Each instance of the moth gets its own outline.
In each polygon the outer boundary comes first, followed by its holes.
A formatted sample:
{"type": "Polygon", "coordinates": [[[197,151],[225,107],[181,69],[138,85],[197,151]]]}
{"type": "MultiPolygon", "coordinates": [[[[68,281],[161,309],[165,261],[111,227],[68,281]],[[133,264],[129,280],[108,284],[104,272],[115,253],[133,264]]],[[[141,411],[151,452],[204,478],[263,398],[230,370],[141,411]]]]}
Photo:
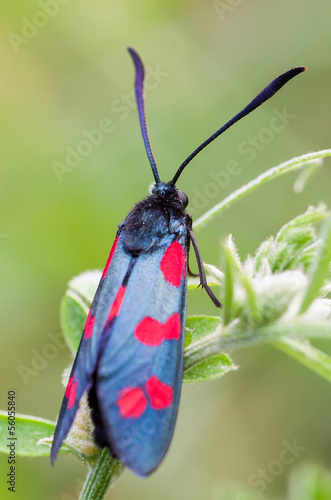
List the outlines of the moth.
{"type": "Polygon", "coordinates": [[[305,67],[295,67],[277,77],[242,110],[194,150],[178,168],[172,180],[168,182],[161,181],[148,138],[143,95],[144,66],[135,49],[129,48],[135,69],[135,91],[142,137],[155,181],[150,195],[135,205],[118,228],[117,234],[90,309],[63,400],[55,432],[51,453],[52,465],[73,423],[83,394],[87,392],[94,428],[94,440],[99,447],[105,447],[138,476],[148,476],[159,466],[169,447],[176,422],[182,382],[184,338],[187,295],[187,275],[191,273],[188,262],[189,251],[192,246],[196,257],[201,284],[217,308],[222,306],[208,285],[202,259],[192,227],[192,219],[187,211],[188,197],[176,188],[176,182],[185,168],[197,154],[235,123],[266,101],[293,77],[304,71],[305,67]]]}

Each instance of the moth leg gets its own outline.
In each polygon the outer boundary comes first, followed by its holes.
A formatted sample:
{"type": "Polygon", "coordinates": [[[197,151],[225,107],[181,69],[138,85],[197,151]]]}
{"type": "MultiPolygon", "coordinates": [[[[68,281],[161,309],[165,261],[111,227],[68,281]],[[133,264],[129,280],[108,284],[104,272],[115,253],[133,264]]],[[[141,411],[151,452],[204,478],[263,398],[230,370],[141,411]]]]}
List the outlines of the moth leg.
{"type": "Polygon", "coordinates": [[[201,275],[198,273],[194,273],[190,270],[189,263],[188,266],[188,276],[193,277],[198,277],[201,275]]]}
{"type": "Polygon", "coordinates": [[[199,277],[200,275],[199,273],[195,273],[191,271],[190,267],[189,258],[190,243],[190,239],[188,237],[187,252],[188,267],[187,271],[189,276],[192,277],[199,277]]]}
{"type": "Polygon", "coordinates": [[[204,288],[216,307],[220,307],[221,308],[222,306],[220,302],[216,297],[208,285],[201,255],[197,242],[195,235],[192,229],[189,229],[189,234],[195,254],[198,266],[200,279],[200,285],[204,288]]]}
{"type": "Polygon", "coordinates": [[[193,277],[199,277],[200,275],[199,273],[195,273],[191,271],[190,266],[190,234],[189,234],[192,229],[192,219],[191,217],[187,212],[186,217],[186,225],[188,233],[187,234],[186,246],[187,252],[187,272],[188,276],[193,277]]]}

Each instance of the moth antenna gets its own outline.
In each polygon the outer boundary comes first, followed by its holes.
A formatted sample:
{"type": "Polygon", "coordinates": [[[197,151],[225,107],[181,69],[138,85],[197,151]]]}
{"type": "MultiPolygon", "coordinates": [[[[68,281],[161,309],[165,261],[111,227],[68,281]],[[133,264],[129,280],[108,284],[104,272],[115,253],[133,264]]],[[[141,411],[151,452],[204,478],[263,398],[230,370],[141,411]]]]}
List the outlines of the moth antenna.
{"type": "Polygon", "coordinates": [[[143,87],[145,72],[143,63],[140,57],[136,51],[132,48],[128,46],[128,50],[132,58],[135,68],[135,92],[140,124],[142,134],[147,154],[152,170],[156,184],[160,183],[161,181],[157,168],[154,156],[153,155],[150,144],[147,130],[145,108],[144,104],[143,87]]]}
{"type": "Polygon", "coordinates": [[[266,87],[243,109],[213,134],[188,156],[184,162],[180,166],[171,182],[175,184],[184,169],[192,159],[214,140],[239,120],[250,113],[270,98],[277,92],[291,79],[300,73],[306,70],[308,68],[299,66],[301,67],[295,67],[282,74],[275,79],[266,87]]]}

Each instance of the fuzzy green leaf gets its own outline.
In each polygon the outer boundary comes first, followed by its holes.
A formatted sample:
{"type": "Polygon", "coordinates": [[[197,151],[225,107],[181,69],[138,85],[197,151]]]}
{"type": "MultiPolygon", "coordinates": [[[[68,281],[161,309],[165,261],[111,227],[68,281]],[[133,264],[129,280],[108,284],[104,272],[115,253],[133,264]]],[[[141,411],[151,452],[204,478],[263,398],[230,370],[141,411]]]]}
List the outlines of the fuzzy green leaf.
{"type": "Polygon", "coordinates": [[[210,316],[204,316],[193,316],[187,317],[186,322],[186,326],[191,332],[191,340],[190,344],[199,340],[215,332],[216,328],[218,328],[221,322],[220,317],[210,316]]]}
{"type": "MultiPolygon", "coordinates": [[[[189,277],[187,286],[187,290],[195,290],[199,288],[200,288],[201,284],[200,283],[200,278],[198,277],[189,277]]],[[[207,282],[209,287],[218,287],[219,285],[219,283],[215,281],[212,281],[212,278],[208,276],[207,277],[207,282]]]]}
{"type": "Polygon", "coordinates": [[[331,257],[331,215],[325,220],[321,230],[321,238],[322,242],[319,248],[317,255],[311,265],[309,272],[309,281],[304,298],[301,304],[300,313],[304,313],[309,307],[318,294],[328,274],[331,257]]]}
{"type": "Polygon", "coordinates": [[[213,379],[218,378],[228,372],[237,368],[232,361],[227,355],[223,353],[208,358],[184,371],[183,382],[187,383],[207,381],[213,379]]]}
{"type": "Polygon", "coordinates": [[[184,346],[185,348],[191,344],[192,340],[192,331],[187,328],[185,329],[185,333],[184,346]]]}
{"type": "MultiPolygon", "coordinates": [[[[328,213],[325,205],[322,204],[317,207],[309,207],[305,213],[301,214],[282,226],[275,238],[269,245],[269,254],[264,256],[268,258],[272,272],[278,272],[286,270],[302,268],[307,269],[316,249],[317,243],[317,239],[314,225],[322,221],[327,217],[328,213]]],[[[262,244],[256,255],[261,252],[262,244]]]]}
{"type": "MultiPolygon", "coordinates": [[[[215,278],[218,284],[222,284],[224,281],[225,274],[217,267],[216,266],[204,263],[205,270],[206,270],[213,279],[215,278]]],[[[208,284],[210,287],[209,283],[208,284]]]]}
{"type": "MultiPolygon", "coordinates": [[[[210,355],[207,352],[206,355],[200,358],[195,364],[185,363],[185,355],[184,357],[185,369],[184,371],[183,382],[198,382],[205,381],[217,378],[230,371],[236,369],[236,368],[229,356],[223,353],[219,353],[210,355]]],[[[187,317],[186,326],[191,333],[191,341],[188,345],[188,349],[193,350],[198,346],[201,341],[208,339],[209,336],[213,336],[218,330],[221,324],[221,321],[219,317],[200,316],[187,317]]]]}
{"type": "MultiPolygon", "coordinates": [[[[27,456],[32,457],[49,456],[50,452],[50,447],[44,443],[38,444],[41,439],[46,438],[50,439],[53,435],[55,430],[55,423],[41,418],[18,414],[15,417],[15,435],[11,437],[8,434],[8,417],[7,412],[0,411],[0,452],[9,454],[10,449],[7,447],[11,440],[16,442],[16,448],[15,452],[17,456],[27,456]],[[18,439],[13,440],[14,437],[18,439]]],[[[62,454],[71,450],[65,446],[61,450],[62,454]]]]}
{"type": "Polygon", "coordinates": [[[257,299],[255,291],[252,282],[250,278],[246,273],[242,273],[241,279],[243,287],[245,290],[247,296],[248,314],[249,318],[248,319],[248,324],[254,325],[254,324],[258,323],[259,318],[260,314],[257,304],[257,299]]]}
{"type": "Polygon", "coordinates": [[[62,330],[67,343],[73,355],[77,352],[80,341],[88,313],[85,306],[80,302],[79,298],[72,297],[68,291],[63,298],[60,309],[62,330]]]}
{"type": "Polygon", "coordinates": [[[224,291],[224,324],[227,325],[231,321],[232,317],[234,286],[234,274],[236,269],[240,266],[240,262],[237,263],[238,258],[235,246],[232,239],[230,234],[224,247],[225,255],[225,268],[224,291]]]}
{"type": "Polygon", "coordinates": [[[273,237],[269,237],[268,239],[261,243],[256,252],[254,262],[254,269],[256,272],[260,270],[264,264],[267,259],[268,259],[273,245],[274,245],[274,241],[273,237]]]}
{"type": "Polygon", "coordinates": [[[60,316],[63,333],[67,343],[74,356],[77,351],[85,324],[88,312],[101,276],[101,271],[88,271],[74,278],[69,282],[67,290],[61,304],[60,316]]]}

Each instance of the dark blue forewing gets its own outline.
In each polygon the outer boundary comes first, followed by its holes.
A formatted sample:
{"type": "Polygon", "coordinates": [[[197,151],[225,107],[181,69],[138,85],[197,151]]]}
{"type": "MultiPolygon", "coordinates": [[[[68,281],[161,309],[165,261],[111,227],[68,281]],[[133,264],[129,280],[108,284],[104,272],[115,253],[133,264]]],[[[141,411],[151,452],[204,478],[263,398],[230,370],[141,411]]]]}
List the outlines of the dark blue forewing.
{"type": "Polygon", "coordinates": [[[169,447],[176,420],[182,380],[184,334],[186,307],[186,256],[185,237],[181,237],[181,243],[175,240],[175,235],[169,235],[161,246],[155,251],[139,255],[130,276],[120,312],[113,325],[110,336],[103,348],[97,369],[96,386],[99,407],[107,440],[111,448],[122,462],[137,474],[145,476],[151,473],[160,463],[169,447]]]}
{"type": "Polygon", "coordinates": [[[53,463],[61,446],[69,431],[79,407],[79,403],[82,396],[91,386],[92,380],[92,376],[95,370],[100,348],[101,337],[118,290],[121,286],[130,266],[132,257],[123,250],[123,239],[119,231],[113,246],[104,272],[101,279],[90,309],[88,317],[70,376],[69,381],[62,404],[55,432],[51,453],[51,462],[53,463]]]}

